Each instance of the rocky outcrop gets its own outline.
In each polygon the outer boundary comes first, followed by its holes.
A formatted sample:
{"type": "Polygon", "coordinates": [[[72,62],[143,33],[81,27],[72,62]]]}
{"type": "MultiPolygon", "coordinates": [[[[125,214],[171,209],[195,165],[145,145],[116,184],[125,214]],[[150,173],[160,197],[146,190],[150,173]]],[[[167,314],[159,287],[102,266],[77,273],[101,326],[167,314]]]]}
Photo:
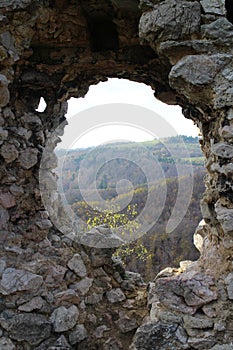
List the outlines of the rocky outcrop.
{"type": "MultiPolygon", "coordinates": [[[[129,349],[202,349],[223,350],[232,348],[232,246],[232,212],[233,208],[232,183],[232,122],[233,118],[232,97],[232,44],[233,36],[232,13],[227,0],[209,1],[140,0],[140,8],[137,1],[102,0],[98,1],[46,0],[2,0],[0,6],[0,175],[2,186],[0,193],[0,276],[1,303],[0,308],[0,347],[8,350],[21,349],[129,349]],[[49,216],[42,202],[39,184],[39,168],[46,141],[50,140],[48,163],[41,165],[42,171],[48,167],[52,170],[47,175],[47,185],[55,188],[50,203],[59,204],[53,170],[57,161],[51,155],[63,130],[68,97],[83,97],[90,86],[110,77],[126,78],[151,85],[160,100],[181,105],[185,116],[198,124],[203,137],[201,142],[208,172],[206,179],[206,192],[201,204],[204,221],[196,235],[201,256],[198,262],[181,264],[180,269],[162,271],[149,286],[148,295],[149,315],[145,301],[145,286],[139,277],[126,272],[120,263],[112,259],[113,248],[101,246],[104,236],[103,229],[97,230],[99,247],[92,247],[64,232],[67,223],[60,220],[59,231],[53,224],[53,214],[49,216]],[[36,110],[41,97],[46,101],[46,110],[40,113],[36,110]],[[50,137],[59,124],[60,131],[50,137]]],[[[60,211],[53,213],[60,218],[60,211]]],[[[46,196],[46,187],[42,190],[46,196]]]]}
{"type": "MultiPolygon", "coordinates": [[[[232,270],[232,198],[232,180],[230,167],[232,160],[232,146],[230,133],[231,127],[231,112],[232,98],[230,89],[232,52],[229,48],[233,29],[232,24],[225,18],[226,10],[224,1],[211,2],[207,1],[183,3],[183,9],[192,6],[193,10],[188,22],[181,28],[175,24],[179,21],[179,14],[174,21],[170,21],[172,12],[178,14],[181,4],[166,1],[152,5],[142,17],[141,21],[140,32],[143,42],[148,42],[155,51],[165,55],[173,66],[169,74],[170,85],[190,103],[190,108],[184,107],[184,114],[198,124],[203,136],[202,149],[207,158],[206,165],[209,172],[206,182],[207,189],[201,204],[203,216],[205,220],[197,230],[194,241],[201,254],[199,262],[188,264],[185,269],[164,271],[158,275],[154,282],[149,285],[148,303],[151,309],[150,314],[150,321],[141,326],[137,331],[131,349],[227,349],[233,347],[232,330],[229,324],[232,312],[232,304],[228,289],[228,282],[231,278],[232,270]],[[158,18],[156,13],[163,13],[162,17],[158,18]],[[184,36],[183,28],[186,28],[184,36]]],[[[180,16],[180,24],[184,20],[180,16]]]]}

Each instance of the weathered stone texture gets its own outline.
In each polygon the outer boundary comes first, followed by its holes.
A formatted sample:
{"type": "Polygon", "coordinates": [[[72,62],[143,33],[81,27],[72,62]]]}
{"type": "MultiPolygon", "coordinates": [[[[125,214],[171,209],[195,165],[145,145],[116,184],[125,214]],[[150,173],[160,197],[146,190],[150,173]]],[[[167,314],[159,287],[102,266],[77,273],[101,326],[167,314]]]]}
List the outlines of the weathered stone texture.
{"type": "Polygon", "coordinates": [[[168,350],[198,349],[229,350],[233,347],[232,307],[233,189],[232,183],[233,133],[233,64],[233,27],[230,10],[224,0],[177,1],[173,0],[141,0],[139,6],[137,1],[99,0],[78,1],[0,0],[0,177],[2,187],[0,191],[0,326],[0,348],[7,350],[56,350],[60,349],[147,350],[159,349],[168,350]],[[196,263],[181,263],[178,269],[166,269],[148,286],[148,290],[138,274],[127,273],[121,263],[112,258],[114,247],[123,242],[103,225],[78,238],[71,232],[68,215],[61,215],[60,199],[57,193],[57,183],[53,173],[56,166],[56,157],[52,154],[66,124],[67,100],[71,97],[84,97],[90,86],[110,77],[125,78],[150,85],[158,98],[167,103],[181,105],[184,115],[198,125],[202,134],[201,146],[206,158],[206,192],[201,204],[204,220],[195,233],[195,243],[202,255],[196,263]],[[41,97],[46,101],[46,109],[42,112],[36,111],[41,97]],[[42,197],[39,184],[39,176],[46,174],[42,197]],[[49,216],[43,203],[45,199],[50,203],[49,216]],[[52,189],[51,198],[46,197],[48,188],[52,189]],[[58,221],[58,228],[53,223],[55,216],[58,221]],[[149,310],[146,304],[147,293],[149,310]]]}
{"type": "Polygon", "coordinates": [[[31,291],[29,292],[37,291],[43,282],[43,278],[41,276],[33,274],[33,273],[22,270],[18,270],[13,268],[7,268],[3,273],[0,285],[0,290],[1,294],[6,295],[11,294],[17,291],[31,291]]]}
{"type": "Polygon", "coordinates": [[[51,316],[51,321],[52,321],[55,332],[63,332],[73,328],[78,320],[79,312],[77,307],[73,305],[69,308],[68,309],[62,306],[57,309],[55,309],[51,316]]]}
{"type": "Polygon", "coordinates": [[[23,341],[27,341],[29,344],[34,346],[39,344],[43,340],[49,338],[51,331],[51,326],[45,316],[38,314],[17,314],[11,311],[3,311],[0,316],[0,323],[3,329],[7,330],[11,338],[20,342],[23,341]]]}

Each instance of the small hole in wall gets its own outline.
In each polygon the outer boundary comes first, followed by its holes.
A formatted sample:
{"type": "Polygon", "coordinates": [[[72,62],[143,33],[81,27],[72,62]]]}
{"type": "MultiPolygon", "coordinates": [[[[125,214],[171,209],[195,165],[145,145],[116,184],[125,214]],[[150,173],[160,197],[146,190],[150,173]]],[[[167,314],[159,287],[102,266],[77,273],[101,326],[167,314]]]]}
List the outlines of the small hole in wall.
{"type": "Polygon", "coordinates": [[[42,112],[40,113],[44,112],[47,106],[47,105],[43,97],[41,97],[40,100],[39,104],[36,110],[38,112],[42,112]]]}
{"type": "Polygon", "coordinates": [[[226,0],[225,3],[225,5],[227,13],[226,18],[227,16],[228,21],[230,21],[233,25],[233,0],[226,0]]]}

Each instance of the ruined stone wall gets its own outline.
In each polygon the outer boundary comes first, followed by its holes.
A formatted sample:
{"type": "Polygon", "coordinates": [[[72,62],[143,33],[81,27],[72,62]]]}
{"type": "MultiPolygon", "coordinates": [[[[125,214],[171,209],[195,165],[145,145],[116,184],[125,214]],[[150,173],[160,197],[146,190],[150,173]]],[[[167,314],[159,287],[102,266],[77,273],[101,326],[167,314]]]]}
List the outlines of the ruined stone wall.
{"type": "Polygon", "coordinates": [[[166,270],[157,276],[155,280],[149,285],[148,304],[150,308],[150,321],[138,329],[131,349],[231,349],[233,345],[232,312],[232,242],[233,225],[232,186],[232,100],[232,55],[231,46],[233,31],[233,27],[227,18],[226,7],[224,1],[211,1],[206,0],[198,2],[174,1],[165,1],[156,5],[147,4],[146,11],[141,18],[139,30],[142,39],[150,44],[153,49],[161,55],[165,55],[173,66],[169,74],[169,85],[181,95],[184,102],[184,115],[197,123],[202,133],[203,138],[201,142],[202,149],[206,157],[206,165],[208,172],[206,179],[206,192],[201,204],[203,217],[205,221],[201,223],[195,235],[196,244],[200,251],[201,257],[198,262],[185,264],[186,271],[182,273],[176,270],[166,270]]]}
{"type": "MultiPolygon", "coordinates": [[[[183,1],[167,0],[141,1],[140,7],[137,0],[87,1],[65,0],[1,0],[0,5],[0,174],[1,181],[0,202],[0,275],[0,349],[47,349],[136,349],[144,350],[197,349],[232,350],[233,338],[232,320],[233,278],[232,266],[233,226],[232,165],[233,152],[232,67],[232,48],[233,36],[232,13],[229,3],[222,0],[183,1]],[[42,203],[39,182],[40,161],[47,141],[53,132],[64,120],[68,98],[84,96],[91,84],[95,84],[109,77],[126,78],[151,85],[157,97],[166,102],[180,104],[186,117],[196,121],[203,135],[202,144],[207,166],[206,192],[202,201],[202,210],[204,221],[195,234],[202,257],[197,262],[182,264],[180,269],[163,271],[148,287],[148,306],[145,297],[146,288],[138,275],[126,273],[120,263],[112,259],[113,249],[91,248],[81,244],[71,235],[65,235],[54,226],[42,203]],[[41,96],[48,106],[42,114],[36,111],[41,96]]],[[[112,234],[100,228],[96,233],[102,237],[112,234]]],[[[51,153],[59,139],[58,134],[51,145],[51,153]]],[[[57,165],[52,156],[49,161],[51,169],[57,165]]]]}

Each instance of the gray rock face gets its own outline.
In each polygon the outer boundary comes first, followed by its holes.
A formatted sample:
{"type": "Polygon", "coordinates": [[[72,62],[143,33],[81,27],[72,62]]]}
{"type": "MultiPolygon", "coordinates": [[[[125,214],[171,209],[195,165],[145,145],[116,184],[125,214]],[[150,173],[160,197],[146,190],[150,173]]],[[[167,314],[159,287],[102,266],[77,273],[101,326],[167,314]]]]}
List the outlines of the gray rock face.
{"type": "Polygon", "coordinates": [[[233,146],[230,145],[226,143],[217,143],[212,146],[212,152],[216,155],[220,157],[229,159],[233,157],[233,146]]]}
{"type": "Polygon", "coordinates": [[[76,344],[80,342],[88,337],[88,333],[86,329],[83,324],[78,324],[72,332],[70,333],[69,340],[72,345],[76,344]]]}
{"type": "Polygon", "coordinates": [[[53,323],[54,331],[57,332],[63,332],[72,329],[75,325],[77,321],[79,316],[79,312],[77,307],[73,305],[69,308],[65,308],[64,306],[58,307],[60,308],[55,309],[51,316],[51,322],[53,323]]]}
{"type": "Polygon", "coordinates": [[[74,290],[70,289],[67,290],[63,292],[60,292],[55,295],[56,300],[56,304],[59,305],[64,306],[71,303],[77,305],[80,303],[80,298],[74,290]]]}
{"type": "Polygon", "coordinates": [[[216,343],[216,340],[212,337],[213,338],[197,337],[189,337],[188,341],[188,345],[194,348],[195,349],[208,349],[216,343]]]}
{"type": "Polygon", "coordinates": [[[11,163],[18,158],[18,151],[14,145],[7,142],[5,142],[2,146],[0,150],[1,155],[7,163],[11,163]]]}
{"type": "Polygon", "coordinates": [[[184,318],[184,326],[186,330],[189,329],[201,329],[212,328],[213,326],[213,320],[212,320],[207,317],[193,317],[189,315],[185,315],[184,318]]]}
{"type": "Polygon", "coordinates": [[[225,279],[225,281],[227,288],[228,295],[229,299],[233,300],[233,273],[229,273],[225,279]]]}
{"type": "Polygon", "coordinates": [[[0,127],[0,142],[5,141],[8,137],[8,131],[3,129],[4,128],[0,127]]]}
{"type": "Polygon", "coordinates": [[[225,232],[230,235],[232,236],[233,234],[233,209],[229,209],[225,207],[219,206],[221,205],[216,205],[216,206],[215,210],[217,214],[217,218],[219,221],[224,231],[225,232]]]}
{"type": "Polygon", "coordinates": [[[198,99],[202,108],[206,108],[206,100],[207,96],[211,96],[215,108],[219,108],[227,106],[230,106],[230,102],[232,98],[232,89],[226,81],[226,78],[222,75],[225,68],[229,65],[232,60],[232,55],[228,54],[220,54],[208,55],[202,54],[204,55],[188,55],[181,59],[171,70],[169,77],[171,86],[176,89],[182,90],[182,93],[188,98],[192,98],[195,103],[198,99]]]}
{"type": "Polygon", "coordinates": [[[6,268],[6,261],[3,259],[1,259],[0,262],[0,275],[1,277],[3,272],[6,268]]]}
{"type": "Polygon", "coordinates": [[[106,296],[109,302],[112,303],[117,303],[122,301],[126,299],[126,298],[124,294],[120,288],[115,288],[117,289],[114,289],[106,293],[106,296]]]}
{"type": "Polygon", "coordinates": [[[32,0],[1,0],[0,8],[9,7],[7,6],[12,6],[14,8],[18,8],[16,7],[23,8],[30,4],[32,0]]]}
{"type": "Polygon", "coordinates": [[[220,43],[228,46],[228,45],[232,44],[233,38],[233,26],[225,17],[218,19],[215,21],[208,24],[202,26],[202,28],[203,36],[208,38],[214,40],[216,44],[220,43]]]}
{"type": "Polygon", "coordinates": [[[9,220],[9,215],[7,210],[1,206],[0,207],[0,230],[4,230],[7,229],[8,224],[9,220]]]}
{"type": "Polygon", "coordinates": [[[98,327],[97,327],[94,333],[95,337],[98,339],[99,339],[103,338],[104,334],[104,332],[106,332],[110,330],[111,329],[106,326],[106,325],[102,325],[98,327]]]}
{"type": "Polygon", "coordinates": [[[120,341],[114,338],[110,338],[105,342],[103,350],[121,350],[123,349],[122,345],[120,341]]]}
{"type": "Polygon", "coordinates": [[[102,301],[103,297],[103,294],[101,294],[93,293],[92,295],[85,298],[85,303],[88,304],[93,305],[97,304],[102,301]]]}
{"type": "Polygon", "coordinates": [[[6,209],[13,207],[16,205],[15,197],[9,192],[0,192],[0,204],[6,209]]]}
{"type": "Polygon", "coordinates": [[[1,337],[0,340],[0,349],[5,350],[16,350],[16,348],[12,341],[8,338],[4,337],[1,337]]]}
{"type": "Polygon", "coordinates": [[[104,225],[99,226],[92,229],[88,232],[81,235],[79,238],[80,243],[87,246],[97,248],[111,248],[118,247],[124,243],[125,243],[122,239],[112,232],[109,228],[104,225]]]}
{"type": "Polygon", "coordinates": [[[80,277],[85,277],[87,272],[86,267],[84,263],[80,254],[75,254],[72,258],[68,263],[68,267],[73,271],[80,277]]]}
{"type": "Polygon", "coordinates": [[[52,224],[50,220],[46,219],[43,219],[36,221],[36,225],[42,230],[44,230],[48,229],[52,227],[52,224]]]}
{"type": "Polygon", "coordinates": [[[131,350],[162,350],[160,349],[167,350],[176,349],[176,345],[178,345],[175,339],[175,333],[178,325],[171,324],[167,324],[156,322],[147,323],[137,329],[135,336],[134,341],[130,349],[131,350]]]}
{"type": "Polygon", "coordinates": [[[7,79],[5,75],[1,74],[0,75],[0,107],[3,107],[7,105],[10,99],[10,94],[8,88],[9,81],[7,79]]]}
{"type": "Polygon", "coordinates": [[[209,350],[232,350],[233,346],[233,343],[229,343],[231,344],[217,345],[216,345],[209,350]]]}
{"type": "Polygon", "coordinates": [[[28,302],[18,307],[20,308],[17,308],[21,311],[26,312],[30,312],[34,310],[40,310],[44,304],[44,302],[42,298],[40,297],[34,297],[28,302]]]}
{"type": "Polygon", "coordinates": [[[120,315],[119,319],[115,322],[118,327],[122,333],[127,333],[137,328],[138,326],[137,319],[131,316],[130,318],[127,314],[126,315],[123,311],[120,315]]]}
{"type": "Polygon", "coordinates": [[[173,0],[167,0],[154,7],[152,11],[146,12],[143,14],[140,20],[139,29],[140,37],[144,39],[150,43],[152,47],[154,46],[157,41],[177,40],[181,40],[186,38],[190,35],[199,31],[200,25],[201,14],[201,10],[199,2],[195,1],[191,2],[185,1],[181,1],[177,2],[173,0]]]}
{"type": "Polygon", "coordinates": [[[37,160],[38,150],[33,148],[29,148],[24,151],[21,152],[19,158],[19,162],[21,167],[25,169],[29,169],[33,167],[37,162],[37,160]]]}
{"type": "Polygon", "coordinates": [[[93,283],[93,279],[88,277],[86,277],[79,282],[73,285],[72,288],[76,291],[81,295],[83,296],[87,294],[93,283]]]}
{"type": "Polygon", "coordinates": [[[230,55],[219,54],[217,55],[207,55],[187,56],[180,60],[172,69],[170,73],[170,81],[172,85],[177,84],[177,78],[180,78],[184,80],[184,82],[189,83],[192,85],[201,86],[206,85],[212,83],[214,79],[220,68],[225,66],[230,59],[230,55]]]}
{"type": "Polygon", "coordinates": [[[41,276],[22,270],[11,268],[7,268],[3,273],[2,278],[0,282],[0,292],[4,295],[9,295],[15,292],[20,291],[26,291],[35,292],[41,286],[43,282],[43,278],[41,276]]]}
{"type": "Polygon", "coordinates": [[[50,337],[51,331],[51,326],[45,316],[37,314],[16,314],[13,312],[8,310],[1,313],[0,318],[0,323],[3,328],[8,331],[11,338],[18,341],[25,341],[32,345],[38,345],[41,341],[50,337]]]}
{"type": "Polygon", "coordinates": [[[224,139],[228,140],[232,140],[233,138],[233,126],[231,125],[227,125],[223,127],[221,131],[221,133],[224,139]]]}
{"type": "Polygon", "coordinates": [[[50,346],[48,350],[70,350],[72,349],[65,336],[63,334],[62,336],[58,338],[51,347],[50,346]]]}
{"type": "Polygon", "coordinates": [[[226,11],[225,4],[224,0],[201,0],[200,2],[202,6],[205,13],[212,14],[222,15],[222,16],[226,15],[226,11]]]}
{"type": "Polygon", "coordinates": [[[30,128],[34,130],[34,131],[38,131],[41,127],[42,126],[42,122],[40,118],[36,115],[32,113],[25,113],[23,117],[22,116],[22,120],[26,128],[30,128]]]}
{"type": "Polygon", "coordinates": [[[175,311],[183,312],[189,314],[194,314],[199,307],[204,305],[212,301],[217,299],[217,292],[211,289],[213,285],[214,287],[214,282],[212,278],[203,274],[199,273],[187,273],[181,274],[179,278],[175,277],[159,278],[157,279],[154,286],[152,286],[152,292],[150,297],[149,293],[149,303],[151,298],[151,304],[156,294],[159,301],[166,306],[171,309],[175,311]]]}

